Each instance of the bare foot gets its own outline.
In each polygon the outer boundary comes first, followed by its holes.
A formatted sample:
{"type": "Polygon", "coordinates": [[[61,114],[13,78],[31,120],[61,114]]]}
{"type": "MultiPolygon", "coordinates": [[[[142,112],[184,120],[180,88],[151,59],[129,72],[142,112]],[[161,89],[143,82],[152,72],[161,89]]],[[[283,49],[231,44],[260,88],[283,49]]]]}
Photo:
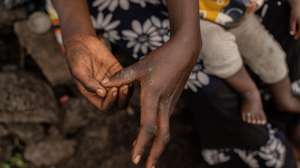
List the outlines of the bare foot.
{"type": "Polygon", "coordinates": [[[243,95],[243,100],[241,109],[242,117],[243,121],[247,123],[252,124],[263,125],[267,123],[267,119],[264,111],[263,110],[262,103],[259,92],[257,91],[252,91],[254,92],[249,92],[243,95]]]}

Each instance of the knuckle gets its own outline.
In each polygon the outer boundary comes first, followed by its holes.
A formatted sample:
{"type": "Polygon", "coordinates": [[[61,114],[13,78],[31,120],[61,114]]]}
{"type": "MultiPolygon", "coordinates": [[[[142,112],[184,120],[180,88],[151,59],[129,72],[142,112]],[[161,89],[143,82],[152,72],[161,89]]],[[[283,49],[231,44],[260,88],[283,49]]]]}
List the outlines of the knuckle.
{"type": "Polygon", "coordinates": [[[160,138],[162,144],[164,144],[164,145],[169,143],[170,139],[170,134],[169,133],[165,133],[161,135],[160,138]]]}
{"type": "Polygon", "coordinates": [[[170,140],[170,133],[169,129],[165,128],[163,128],[159,130],[159,132],[158,136],[162,144],[167,144],[170,140]]]}
{"type": "Polygon", "coordinates": [[[155,134],[157,130],[157,126],[155,124],[151,123],[144,123],[143,125],[142,123],[141,130],[142,130],[146,132],[147,134],[154,135],[155,134]]]}
{"type": "Polygon", "coordinates": [[[82,73],[81,69],[76,66],[75,67],[71,67],[70,71],[72,75],[72,76],[77,77],[79,77],[82,73]]]}

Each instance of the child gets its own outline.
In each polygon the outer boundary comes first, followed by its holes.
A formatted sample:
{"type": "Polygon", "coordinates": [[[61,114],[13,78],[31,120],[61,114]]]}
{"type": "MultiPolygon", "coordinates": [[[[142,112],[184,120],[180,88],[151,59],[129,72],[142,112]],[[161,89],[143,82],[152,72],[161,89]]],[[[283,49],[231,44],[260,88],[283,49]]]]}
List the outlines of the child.
{"type": "Polygon", "coordinates": [[[241,95],[243,99],[241,107],[242,118],[244,122],[255,124],[265,124],[267,120],[262,106],[262,102],[259,91],[244,67],[243,62],[247,65],[266,83],[275,102],[281,111],[300,113],[300,101],[292,95],[285,58],[285,54],[280,46],[260,23],[258,19],[253,13],[257,9],[263,4],[263,0],[200,0],[200,12],[202,17],[201,24],[201,30],[203,42],[202,56],[207,72],[222,78],[236,91],[241,95]]]}

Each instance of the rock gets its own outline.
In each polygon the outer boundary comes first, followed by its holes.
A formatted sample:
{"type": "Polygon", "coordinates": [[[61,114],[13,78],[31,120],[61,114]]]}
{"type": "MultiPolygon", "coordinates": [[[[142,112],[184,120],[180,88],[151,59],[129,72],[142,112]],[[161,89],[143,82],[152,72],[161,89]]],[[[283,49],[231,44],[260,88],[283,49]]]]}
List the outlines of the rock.
{"type": "Polygon", "coordinates": [[[0,5],[0,29],[1,29],[8,26],[12,26],[15,21],[25,19],[27,15],[26,14],[26,10],[22,8],[17,9],[13,10],[9,10],[4,8],[4,7],[0,5]]]}
{"type": "Polygon", "coordinates": [[[130,162],[131,158],[130,153],[125,149],[121,148],[114,152],[110,158],[103,161],[99,167],[100,168],[116,168],[127,167],[127,168],[132,166],[132,164],[130,162]]]}
{"type": "Polygon", "coordinates": [[[25,73],[20,73],[7,72],[3,73],[0,73],[0,94],[1,92],[0,101],[0,123],[12,124],[13,123],[56,123],[58,120],[58,116],[59,110],[57,106],[56,101],[51,89],[42,81],[35,78],[29,74],[25,73]]]}
{"type": "Polygon", "coordinates": [[[13,149],[13,141],[12,143],[11,139],[7,138],[1,138],[0,145],[0,163],[6,160],[11,157],[13,149]]]}
{"type": "Polygon", "coordinates": [[[19,139],[26,143],[27,144],[37,142],[41,140],[45,137],[45,133],[44,129],[41,125],[37,124],[13,124],[7,126],[8,131],[10,134],[11,135],[15,136],[19,139]]]}
{"type": "Polygon", "coordinates": [[[25,48],[28,53],[38,65],[41,69],[43,73],[50,83],[54,86],[73,82],[72,81],[71,75],[69,72],[68,67],[63,54],[60,46],[57,42],[53,33],[52,32],[48,32],[44,34],[39,34],[33,33],[28,26],[28,21],[16,22],[14,28],[19,40],[21,45],[25,48]]]}
{"type": "Polygon", "coordinates": [[[71,133],[75,132],[79,129],[86,126],[93,118],[100,117],[95,114],[99,111],[97,109],[84,99],[82,98],[70,98],[64,105],[63,103],[63,108],[65,111],[65,113],[63,125],[63,129],[65,133],[71,133]]]}
{"type": "Polygon", "coordinates": [[[1,4],[0,2],[1,6],[3,4],[4,7],[8,9],[10,9],[23,4],[26,2],[30,1],[28,0],[2,0],[1,4]]]}
{"type": "Polygon", "coordinates": [[[25,148],[25,159],[29,161],[33,164],[38,167],[45,166],[53,166],[65,160],[70,158],[75,152],[75,148],[76,142],[71,140],[65,140],[49,139],[47,140],[36,144],[32,144],[25,148]]]}
{"type": "Polygon", "coordinates": [[[0,126],[0,138],[7,136],[9,133],[8,129],[2,124],[0,126]]]}
{"type": "Polygon", "coordinates": [[[51,22],[49,17],[46,13],[42,12],[36,12],[32,14],[31,14],[27,23],[29,25],[27,25],[32,32],[38,34],[43,34],[49,31],[51,27],[51,22]]]}

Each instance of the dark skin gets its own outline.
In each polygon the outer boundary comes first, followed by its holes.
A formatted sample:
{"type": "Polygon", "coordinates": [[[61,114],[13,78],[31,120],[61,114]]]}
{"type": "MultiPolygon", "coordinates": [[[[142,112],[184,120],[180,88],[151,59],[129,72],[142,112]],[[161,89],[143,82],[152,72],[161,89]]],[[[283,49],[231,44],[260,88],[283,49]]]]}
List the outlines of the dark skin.
{"type": "Polygon", "coordinates": [[[118,87],[108,88],[110,89],[105,88],[101,85],[100,81],[111,76],[122,69],[122,67],[115,57],[111,53],[107,48],[102,40],[97,37],[94,29],[91,23],[87,5],[85,0],[75,0],[71,1],[55,0],[53,1],[59,15],[63,34],[64,44],[66,51],[66,57],[70,70],[81,93],[94,105],[101,110],[104,111],[108,109],[113,105],[115,101],[118,101],[119,105],[124,105],[126,101],[128,92],[128,86],[126,85],[118,87]]]}
{"type": "MultiPolygon", "coordinates": [[[[243,99],[241,107],[241,112],[243,121],[252,124],[266,124],[267,120],[266,116],[263,110],[262,101],[258,90],[255,84],[252,80],[244,67],[234,75],[226,79],[225,79],[228,84],[241,95],[243,99]]],[[[299,99],[292,95],[291,88],[291,84],[290,80],[287,75],[285,78],[280,81],[273,84],[269,84],[268,87],[273,98],[279,110],[286,112],[295,113],[300,113],[300,103],[299,99]]],[[[300,38],[300,0],[290,0],[291,9],[290,24],[290,32],[296,40],[300,38]]],[[[258,6],[254,3],[249,13],[253,13],[258,6]]]]}
{"type": "Polygon", "coordinates": [[[167,4],[171,26],[171,39],[161,47],[147,55],[144,59],[127,68],[123,69],[120,64],[104,45],[102,41],[97,39],[90,20],[85,0],[74,0],[70,1],[58,0],[53,1],[60,17],[67,56],[68,63],[80,91],[88,100],[100,109],[107,109],[117,100],[122,103],[127,95],[128,89],[128,85],[135,80],[139,81],[141,86],[141,111],[140,130],[133,147],[132,158],[133,163],[138,164],[142,156],[147,145],[153,142],[146,164],[146,168],[154,168],[166,145],[169,139],[169,121],[187,80],[200,52],[201,44],[201,39],[199,23],[198,0],[167,0],[167,4]]]}
{"type": "Polygon", "coordinates": [[[226,82],[235,90],[240,94],[242,98],[241,111],[241,115],[244,122],[251,124],[255,124],[262,125],[267,123],[266,115],[265,114],[263,110],[262,102],[259,91],[254,82],[249,75],[245,67],[242,67],[236,74],[228,78],[226,78],[226,82]]]}
{"type": "Polygon", "coordinates": [[[291,10],[290,25],[290,34],[293,35],[295,39],[299,39],[300,37],[300,0],[289,0],[291,6],[291,10]]]}

